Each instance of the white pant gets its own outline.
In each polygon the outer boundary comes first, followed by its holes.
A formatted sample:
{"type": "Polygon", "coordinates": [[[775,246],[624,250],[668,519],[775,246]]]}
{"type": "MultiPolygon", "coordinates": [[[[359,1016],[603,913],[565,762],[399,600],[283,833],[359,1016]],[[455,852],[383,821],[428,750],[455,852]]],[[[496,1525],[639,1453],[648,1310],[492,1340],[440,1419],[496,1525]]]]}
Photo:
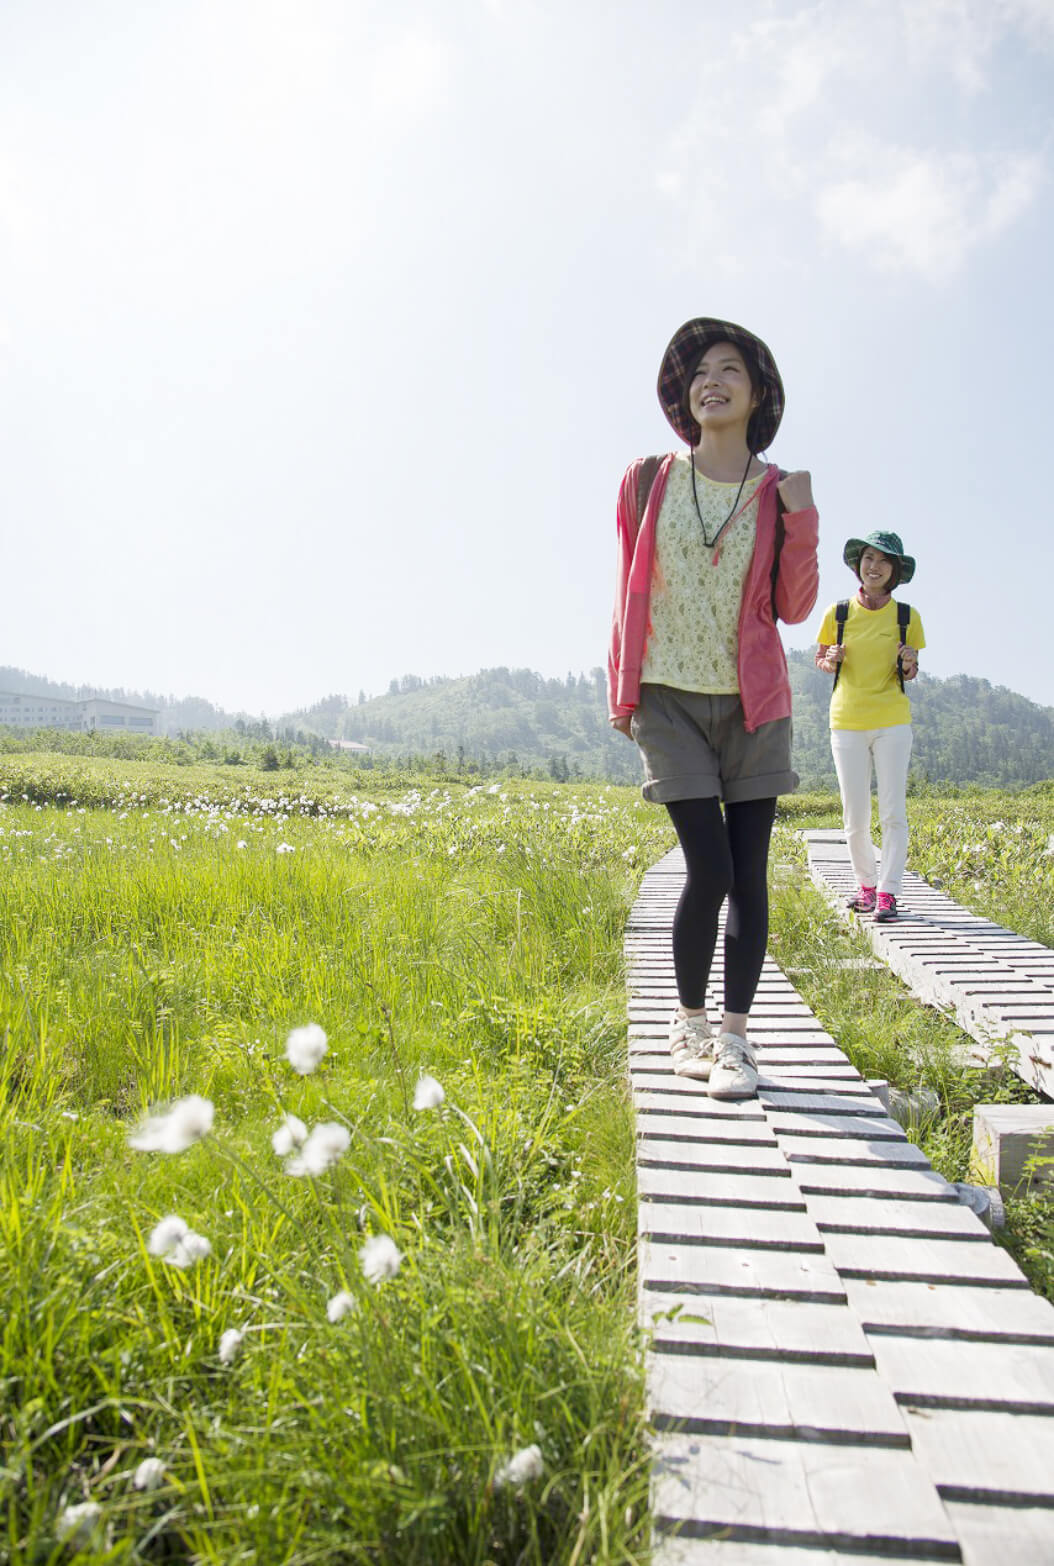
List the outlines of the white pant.
{"type": "Polygon", "coordinates": [[[871,836],[871,768],[874,761],[881,832],[881,876],[877,890],[898,896],[907,859],[908,827],[906,812],[906,785],[912,745],[911,723],[868,730],[831,730],[831,745],[843,803],[843,818],[851,862],[860,885],[876,886],[876,858],[871,836]]]}

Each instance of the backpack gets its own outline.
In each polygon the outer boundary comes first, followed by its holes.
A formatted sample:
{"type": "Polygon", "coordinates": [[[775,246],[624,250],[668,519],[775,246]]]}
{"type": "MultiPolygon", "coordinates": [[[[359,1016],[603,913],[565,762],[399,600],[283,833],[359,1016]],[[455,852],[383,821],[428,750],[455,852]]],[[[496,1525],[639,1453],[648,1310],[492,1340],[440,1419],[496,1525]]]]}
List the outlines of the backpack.
{"type": "MultiPolygon", "coordinates": [[[[849,599],[842,599],[835,605],[836,627],[836,645],[842,645],[845,626],[849,611],[849,599]]],[[[897,601],[898,646],[904,643],[911,614],[911,607],[908,603],[897,601]]],[[[905,690],[902,659],[898,651],[897,664],[897,675],[901,691],[905,690]]],[[[841,668],[841,662],[836,667],[832,691],[836,688],[841,668]]]]}
{"type": "MultiPolygon", "coordinates": [[[[643,459],[638,477],[636,526],[639,533],[648,498],[662,459],[658,456],[650,456],[643,459]]],[[[771,600],[773,623],[777,621],[776,600],[776,589],[781,555],[785,534],[784,516],[786,507],[777,487],[777,515],[775,533],[773,563],[771,573],[771,600]]],[[[782,481],[788,474],[781,468],[778,472],[778,481],[782,481]]]]}

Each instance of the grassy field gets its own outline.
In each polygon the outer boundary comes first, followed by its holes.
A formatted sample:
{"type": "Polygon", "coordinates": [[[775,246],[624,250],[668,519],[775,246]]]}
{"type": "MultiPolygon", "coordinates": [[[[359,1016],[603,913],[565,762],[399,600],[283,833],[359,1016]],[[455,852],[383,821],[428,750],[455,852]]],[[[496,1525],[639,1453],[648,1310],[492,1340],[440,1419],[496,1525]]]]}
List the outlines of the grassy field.
{"type": "MultiPolygon", "coordinates": [[[[0,755],[0,1285],[5,1303],[0,1380],[2,1558],[13,1562],[98,1561],[513,1563],[645,1562],[647,1555],[645,1440],[634,1307],[635,1202],[631,1114],[626,1091],[621,929],[642,872],[672,841],[665,815],[623,788],[354,778],[316,766],[294,775],[63,756],[0,755]],[[327,1037],[317,1062],[286,1054],[289,1034],[312,1024],[327,1037]],[[143,1133],[144,1116],[195,1095],[174,1118],[143,1133]],[[138,1150],[129,1138],[176,1149],[138,1150]]],[[[857,948],[802,879],[797,827],[832,820],[832,799],[800,797],[777,823],[773,952],[869,1075],[940,1082],[943,1114],[918,1132],[945,1172],[958,1179],[971,1083],[953,1064],[949,1026],[880,974],[882,1006],[833,963],[857,948]]],[[[1052,801],[1041,795],[912,803],[918,853],[953,894],[1049,941],[1052,801]]],[[[1049,1209],[1022,1203],[1013,1242],[1042,1282],[1049,1209]]]]}
{"type": "Polygon", "coordinates": [[[234,797],[223,774],[19,756],[0,780],[0,1029],[4,1033],[0,1211],[5,1559],[52,1560],[57,1528],[81,1524],[82,1560],[540,1562],[643,1559],[646,1482],[633,1296],[634,1191],[631,1118],[624,1085],[620,935],[639,869],[665,846],[663,820],[623,791],[518,787],[358,793],[338,779],[330,791],[285,793],[242,774],[234,797]],[[193,1094],[215,1105],[213,1128],[181,1153],[134,1151],[127,1139],[151,1106],[193,1094]],[[270,1143],[286,1114],[347,1133],[348,1148],[315,1174],[291,1174],[270,1143]],[[183,1268],[150,1251],[156,1225],[173,1214],[209,1242],[209,1254],[183,1268]],[[318,1068],[301,1076],[284,1055],[288,1032],[313,1023],[329,1043],[318,1068]],[[362,1270],[365,1241],[387,1236],[402,1257],[396,1274],[370,1282],[362,1270]],[[420,1075],[435,1077],[446,1094],[438,1108],[413,1108],[420,1075]],[[136,1470],[156,1458],[161,1484],[136,1489],[136,1470]]]}

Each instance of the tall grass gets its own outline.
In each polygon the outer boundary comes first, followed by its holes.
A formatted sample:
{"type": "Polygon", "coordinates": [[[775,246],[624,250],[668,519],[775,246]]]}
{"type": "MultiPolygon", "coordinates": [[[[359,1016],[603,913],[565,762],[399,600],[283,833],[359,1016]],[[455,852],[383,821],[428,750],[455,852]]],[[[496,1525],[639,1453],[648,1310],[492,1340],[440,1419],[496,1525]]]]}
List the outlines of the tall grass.
{"type": "Polygon", "coordinates": [[[101,1509],[81,1541],[81,1558],[99,1560],[508,1562],[637,1561],[646,1558],[646,1476],[639,1352],[633,1329],[634,1196],[631,1112],[624,1085],[624,1002],[619,963],[621,927],[639,872],[667,843],[665,822],[625,792],[536,788],[412,791],[365,799],[338,781],[322,805],[262,791],[233,798],[206,776],[115,781],[111,763],[42,764],[31,791],[24,756],[0,814],[0,1258],[4,1541],[11,1560],[52,1559],[63,1509],[88,1501],[101,1509]],[[131,1151],[127,1134],[149,1106],[196,1092],[216,1103],[214,1131],[179,1156],[131,1151]],[[285,1112],[350,1131],[348,1153],[318,1177],[290,1178],[269,1143],[285,1112]],[[153,1225],[173,1212],[211,1241],[211,1255],[183,1272],[150,1252],[153,1225]],[[330,1049],[315,1074],[297,1076],[282,1053],[288,1029],[313,1019],[327,1030],[330,1049]],[[370,1284],[360,1261],[365,1238],[384,1234],[403,1252],[397,1275],[370,1284]],[[536,1444],[544,1470],[521,1484],[500,1482],[509,1457],[536,1444]],[[446,1102],[427,1112],[410,1107],[422,1071],[442,1081],[446,1102]],[[138,1491],[131,1477],[147,1455],[165,1465],[161,1487],[138,1491]],[[331,1322],[326,1304],[346,1290],[355,1308],[331,1322]],[[229,1364],[218,1349],[231,1328],[244,1334],[229,1364]]]}

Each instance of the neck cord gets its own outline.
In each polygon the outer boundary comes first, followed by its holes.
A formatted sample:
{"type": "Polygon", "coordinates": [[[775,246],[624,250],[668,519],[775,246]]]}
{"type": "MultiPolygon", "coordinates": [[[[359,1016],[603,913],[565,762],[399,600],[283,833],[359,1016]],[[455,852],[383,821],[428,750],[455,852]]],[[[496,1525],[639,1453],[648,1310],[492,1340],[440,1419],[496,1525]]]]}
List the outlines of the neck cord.
{"type": "Polygon", "coordinates": [[[696,481],[695,452],[693,447],[690,458],[691,482],[693,501],[707,548],[713,549],[720,539],[723,533],[736,514],[739,502],[754,454],[749,451],[747,461],[733,505],[711,540],[707,535],[706,527],[699,504],[696,481]]]}

